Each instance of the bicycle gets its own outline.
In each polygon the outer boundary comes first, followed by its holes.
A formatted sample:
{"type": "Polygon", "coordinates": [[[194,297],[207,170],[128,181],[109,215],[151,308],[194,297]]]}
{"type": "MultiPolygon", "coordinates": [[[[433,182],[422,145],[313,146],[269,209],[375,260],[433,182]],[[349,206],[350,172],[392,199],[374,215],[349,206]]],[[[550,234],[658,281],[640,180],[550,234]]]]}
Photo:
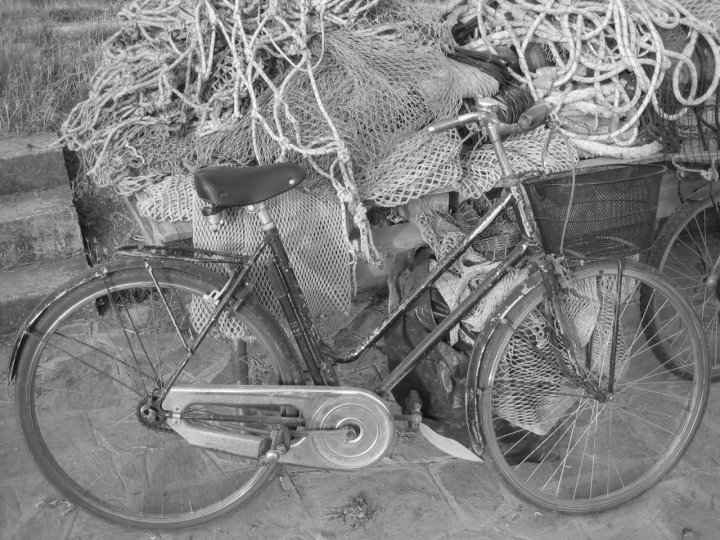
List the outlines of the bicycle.
{"type": "Polygon", "coordinates": [[[686,115],[677,120],[666,123],[664,132],[673,132],[667,143],[672,148],[666,151],[667,157],[676,168],[678,179],[678,194],[682,185],[688,184],[680,206],[676,208],[659,230],[657,237],[648,255],[647,263],[662,271],[686,296],[698,315],[703,326],[708,348],[711,377],[713,381],[720,379],[720,329],[718,322],[720,303],[717,288],[720,277],[720,206],[717,182],[720,169],[718,146],[720,142],[720,107],[720,92],[714,99],[703,105],[692,107],[686,115]]]}
{"type": "Polygon", "coordinates": [[[495,100],[479,100],[476,111],[432,124],[431,132],[476,124],[486,131],[502,166],[504,189],[477,226],[359,346],[349,353],[333,352],[317,337],[278,231],[263,201],[300,184],[305,171],[288,163],[249,169],[211,168],[196,172],[196,190],[208,204],[203,213],[217,224],[225,209],[240,207],[256,214],[266,240],[248,257],[184,248],[138,246],[120,249],[123,258],[83,273],[50,296],[25,322],[14,348],[9,372],[18,380],[17,401],[20,424],[31,453],[47,477],[70,501],[105,519],[135,527],[169,528],[193,526],[219,516],[256,497],[283,463],[347,471],[370,466],[392,452],[396,422],[419,422],[417,409],[394,418],[386,401],[389,391],[513,268],[526,268],[530,277],[508,296],[476,341],[467,372],[465,411],[472,447],[516,494],[541,507],[569,513],[604,511],[635,497],[657,482],[680,458],[699,425],[708,395],[708,370],[705,347],[696,318],[680,294],[655,271],[639,263],[617,259],[570,267],[543,249],[522,186],[534,178],[513,174],[501,138],[545,123],[548,110],[543,104],[530,109],[520,124],[501,124],[495,100]],[[509,255],[372,391],[338,385],[335,364],[355,360],[371,347],[508,207],[521,217],[523,237],[509,255]],[[271,314],[255,300],[246,278],[265,253],[270,253],[264,269],[291,328],[294,344],[271,314]],[[652,316],[638,309],[640,291],[657,307],[652,316]],[[227,264],[233,268],[228,278],[208,269],[206,264],[227,264]],[[656,348],[675,350],[671,363],[657,361],[656,348]]]}

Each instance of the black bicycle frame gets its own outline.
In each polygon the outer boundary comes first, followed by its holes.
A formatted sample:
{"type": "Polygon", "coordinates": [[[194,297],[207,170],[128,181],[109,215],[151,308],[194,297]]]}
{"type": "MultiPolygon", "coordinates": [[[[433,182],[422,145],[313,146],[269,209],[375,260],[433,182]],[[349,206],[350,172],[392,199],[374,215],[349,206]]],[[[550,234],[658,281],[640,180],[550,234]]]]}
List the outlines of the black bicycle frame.
{"type": "MultiPolygon", "coordinates": [[[[274,222],[262,204],[251,210],[257,212],[262,226],[265,231],[265,244],[272,252],[272,260],[266,264],[267,273],[274,293],[282,308],[301,353],[308,372],[314,384],[338,384],[332,360],[343,363],[356,360],[381,338],[393,324],[399,320],[442,274],[446,272],[504,210],[516,203],[517,199],[513,189],[505,189],[481,220],[477,227],[439,263],[418,288],[402,301],[356,349],[349,354],[341,355],[327,348],[314,333],[307,305],[274,222]]],[[[535,247],[535,241],[526,236],[491,273],[487,275],[473,291],[405,358],[393,370],[374,390],[383,397],[410,372],[430,349],[434,346],[477,305],[478,301],[508,273],[509,269],[517,264],[531,247],[535,247]]]]}

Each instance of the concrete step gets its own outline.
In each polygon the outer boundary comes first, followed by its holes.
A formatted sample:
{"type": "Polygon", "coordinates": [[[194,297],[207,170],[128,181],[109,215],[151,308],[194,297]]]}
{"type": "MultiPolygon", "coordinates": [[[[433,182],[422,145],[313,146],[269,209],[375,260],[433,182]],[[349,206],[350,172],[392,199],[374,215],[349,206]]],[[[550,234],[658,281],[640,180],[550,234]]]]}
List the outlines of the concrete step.
{"type": "Polygon", "coordinates": [[[13,336],[18,330],[21,324],[40,300],[71,277],[87,269],[88,265],[84,255],[78,255],[72,257],[40,262],[15,268],[11,270],[0,271],[0,339],[13,336]]]}
{"type": "Polygon", "coordinates": [[[68,177],[62,150],[58,148],[49,149],[48,146],[57,140],[57,136],[51,133],[42,133],[24,137],[0,138],[0,195],[4,195],[28,191],[44,189],[68,184],[68,177]]]}
{"type": "Polygon", "coordinates": [[[46,190],[0,196],[0,270],[44,260],[48,260],[82,254],[83,249],[77,214],[72,201],[70,187],[66,185],[46,190]]]}

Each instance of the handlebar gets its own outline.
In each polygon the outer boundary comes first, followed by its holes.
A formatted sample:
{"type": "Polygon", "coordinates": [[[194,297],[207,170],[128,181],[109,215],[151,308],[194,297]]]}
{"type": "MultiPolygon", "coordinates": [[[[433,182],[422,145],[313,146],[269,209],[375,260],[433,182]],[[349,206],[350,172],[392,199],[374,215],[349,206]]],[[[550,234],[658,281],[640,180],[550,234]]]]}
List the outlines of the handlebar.
{"type": "Polygon", "coordinates": [[[500,138],[513,134],[519,134],[527,132],[538,127],[546,122],[553,108],[551,104],[541,101],[531,107],[521,115],[517,123],[512,124],[498,123],[496,115],[487,110],[476,111],[457,116],[439,120],[428,126],[427,131],[431,133],[436,133],[472,123],[477,123],[484,127],[485,126],[494,125],[500,138]]]}
{"type": "Polygon", "coordinates": [[[486,116],[485,113],[479,112],[472,112],[461,115],[447,118],[436,121],[428,126],[427,131],[431,133],[437,133],[468,124],[479,121],[486,116]]]}

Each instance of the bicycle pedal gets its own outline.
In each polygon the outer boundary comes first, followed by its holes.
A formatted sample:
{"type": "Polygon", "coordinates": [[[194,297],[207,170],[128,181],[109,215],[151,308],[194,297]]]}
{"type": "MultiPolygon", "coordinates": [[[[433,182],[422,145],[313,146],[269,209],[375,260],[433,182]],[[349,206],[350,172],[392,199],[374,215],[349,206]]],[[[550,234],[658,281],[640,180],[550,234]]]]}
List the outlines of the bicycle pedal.
{"type": "Polygon", "coordinates": [[[415,413],[413,414],[395,414],[393,417],[395,421],[400,422],[407,425],[407,428],[413,431],[417,431],[423,419],[421,413],[415,413]]]}
{"type": "Polygon", "coordinates": [[[421,396],[417,390],[412,389],[409,392],[405,400],[405,408],[410,426],[411,430],[417,430],[422,420],[422,408],[423,404],[421,396]]]}

